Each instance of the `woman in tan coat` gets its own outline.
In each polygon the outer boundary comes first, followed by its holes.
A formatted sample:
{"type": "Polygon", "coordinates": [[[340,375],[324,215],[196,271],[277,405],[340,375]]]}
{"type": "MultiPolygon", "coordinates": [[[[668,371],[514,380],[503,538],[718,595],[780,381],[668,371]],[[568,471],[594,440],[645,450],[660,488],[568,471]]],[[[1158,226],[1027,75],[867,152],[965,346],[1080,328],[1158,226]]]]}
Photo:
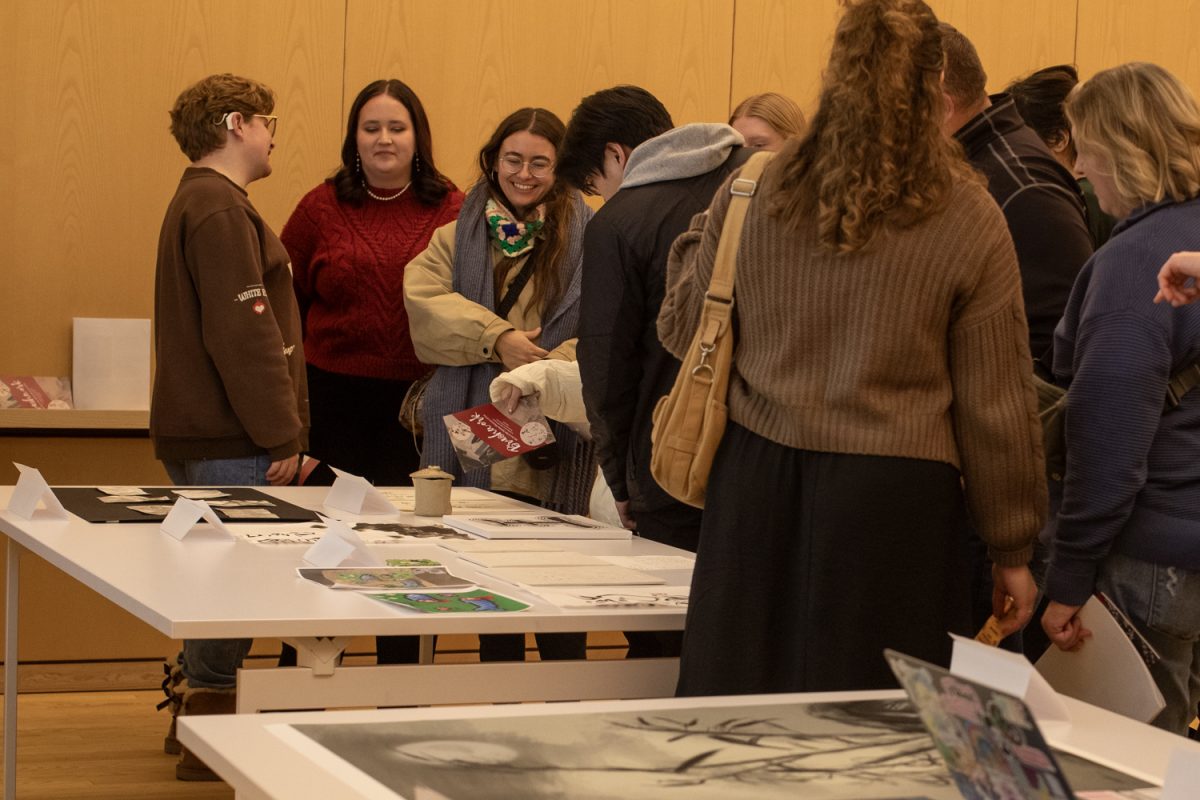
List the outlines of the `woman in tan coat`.
{"type": "MultiPolygon", "coordinates": [[[[562,121],[546,109],[522,108],[502,121],[478,155],[481,175],[464,202],[458,220],[437,230],[426,250],[410,262],[405,275],[405,302],[417,356],[422,362],[438,365],[424,398],[422,416],[425,433],[422,466],[434,464],[458,476],[458,484],[493,489],[560,512],[586,514],[595,468],[591,444],[563,425],[554,425],[554,449],[533,451],[536,458],[512,458],[483,469],[461,470],[441,417],[489,401],[489,384],[503,371],[543,358],[573,359],[579,307],[583,229],[591,215],[580,194],[555,179],[554,167],[565,130],[562,121]]],[[[583,634],[542,634],[538,637],[544,658],[583,658],[583,634]]],[[[523,636],[482,636],[480,653],[483,660],[523,659],[523,636]]]]}

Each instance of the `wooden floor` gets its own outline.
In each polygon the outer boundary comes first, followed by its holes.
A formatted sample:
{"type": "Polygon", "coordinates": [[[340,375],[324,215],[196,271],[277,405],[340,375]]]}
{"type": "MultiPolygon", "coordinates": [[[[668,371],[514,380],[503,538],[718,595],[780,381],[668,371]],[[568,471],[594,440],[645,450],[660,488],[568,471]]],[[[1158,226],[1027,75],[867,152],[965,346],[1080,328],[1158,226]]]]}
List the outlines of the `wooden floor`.
{"type": "Polygon", "coordinates": [[[22,694],[19,701],[17,795],[22,800],[73,800],[80,798],[115,800],[164,800],[180,798],[232,800],[234,793],[225,783],[188,783],[175,781],[174,767],[178,758],[162,752],[162,740],[168,725],[167,711],[155,712],[155,705],[162,697],[161,690],[144,691],[86,692],[49,694],[22,694]]]}
{"type": "MultiPolygon", "coordinates": [[[[233,800],[233,790],[224,783],[188,783],[175,780],[174,767],[179,757],[163,754],[161,742],[169,724],[167,712],[154,710],[163,695],[160,689],[37,693],[26,688],[51,683],[31,667],[29,681],[22,677],[18,714],[17,797],[23,800],[174,800],[178,799],[233,800]]],[[[436,663],[469,663],[479,661],[475,636],[440,637],[436,663]]],[[[589,633],[588,660],[622,658],[626,642],[620,633],[589,633]]],[[[122,675],[142,682],[160,680],[161,663],[143,665],[108,665],[109,674],[118,686],[122,675]]],[[[96,664],[96,674],[61,668],[53,683],[77,680],[82,688],[92,688],[106,667],[96,664]]],[[[347,657],[347,663],[374,661],[373,654],[347,657]]],[[[268,666],[274,659],[252,659],[245,667],[268,666]]],[[[527,659],[537,659],[532,637],[527,638],[527,659]]],[[[4,766],[0,758],[0,782],[4,766]]]]}

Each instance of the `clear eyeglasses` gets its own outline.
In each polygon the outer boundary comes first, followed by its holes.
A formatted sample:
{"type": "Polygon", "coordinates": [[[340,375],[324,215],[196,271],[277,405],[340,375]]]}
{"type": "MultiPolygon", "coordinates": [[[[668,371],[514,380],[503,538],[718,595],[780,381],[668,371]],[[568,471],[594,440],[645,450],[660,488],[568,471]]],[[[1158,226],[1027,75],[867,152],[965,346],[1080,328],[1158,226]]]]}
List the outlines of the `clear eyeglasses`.
{"type": "Polygon", "coordinates": [[[512,175],[520,173],[523,167],[527,167],[529,174],[536,178],[544,178],[554,169],[554,162],[543,157],[536,157],[527,161],[513,154],[508,154],[500,158],[500,164],[506,173],[512,175]]]}
{"type": "MultiPolygon", "coordinates": [[[[278,115],[252,114],[249,116],[260,118],[264,120],[264,124],[271,136],[274,137],[277,129],[278,119],[278,115]]],[[[224,125],[228,128],[232,128],[229,119],[232,114],[237,112],[225,112],[216,120],[214,124],[219,126],[224,125]]]]}

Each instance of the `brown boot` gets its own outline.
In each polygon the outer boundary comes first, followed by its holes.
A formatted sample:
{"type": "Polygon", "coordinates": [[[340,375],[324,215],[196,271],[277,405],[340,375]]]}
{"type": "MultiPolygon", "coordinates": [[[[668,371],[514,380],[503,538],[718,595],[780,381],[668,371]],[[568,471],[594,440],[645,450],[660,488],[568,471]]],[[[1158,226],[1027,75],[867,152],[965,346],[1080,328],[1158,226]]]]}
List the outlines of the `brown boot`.
{"type": "MultiPolygon", "coordinates": [[[[217,714],[232,714],[236,712],[236,689],[192,688],[185,688],[179,714],[183,716],[193,716],[217,714]]],[[[183,781],[217,781],[221,780],[202,760],[185,747],[181,747],[181,756],[176,768],[176,779],[183,781]]]]}
{"type": "Polygon", "coordinates": [[[164,738],[163,748],[165,753],[171,755],[178,755],[181,750],[181,746],[176,737],[176,718],[182,705],[183,695],[186,686],[181,668],[177,663],[164,662],[163,667],[165,677],[162,683],[162,689],[167,698],[156,705],[157,711],[169,707],[171,718],[168,732],[164,738]]]}

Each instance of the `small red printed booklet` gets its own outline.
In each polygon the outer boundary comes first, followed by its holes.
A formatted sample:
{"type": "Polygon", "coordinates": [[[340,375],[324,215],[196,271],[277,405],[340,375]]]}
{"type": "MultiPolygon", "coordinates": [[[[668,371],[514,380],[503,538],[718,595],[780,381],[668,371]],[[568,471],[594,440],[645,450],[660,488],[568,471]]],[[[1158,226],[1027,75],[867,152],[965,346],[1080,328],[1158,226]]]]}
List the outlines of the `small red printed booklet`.
{"type": "Polygon", "coordinates": [[[505,413],[492,403],[488,403],[444,416],[443,419],[463,469],[468,470],[486,467],[499,461],[521,455],[543,447],[556,440],[536,400],[531,397],[523,397],[512,414],[505,413]]]}
{"type": "Polygon", "coordinates": [[[0,408],[69,409],[73,407],[70,380],[64,377],[0,376],[0,408]]]}

